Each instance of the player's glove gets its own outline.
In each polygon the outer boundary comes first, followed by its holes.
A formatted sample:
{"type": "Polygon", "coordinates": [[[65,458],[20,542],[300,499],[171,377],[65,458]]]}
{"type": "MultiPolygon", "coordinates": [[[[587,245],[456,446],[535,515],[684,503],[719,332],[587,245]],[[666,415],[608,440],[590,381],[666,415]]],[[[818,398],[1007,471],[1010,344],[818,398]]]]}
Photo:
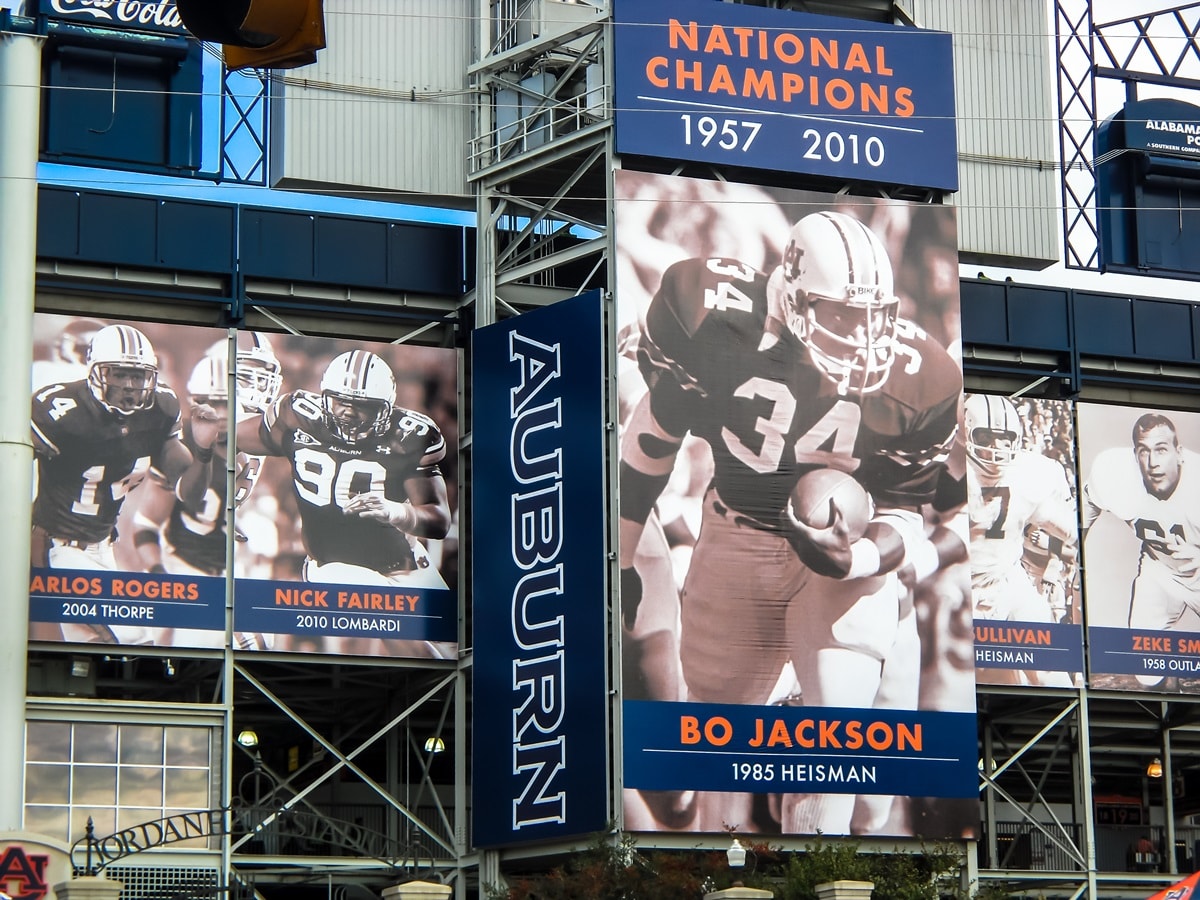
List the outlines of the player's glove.
{"type": "Polygon", "coordinates": [[[417,512],[410,503],[389,500],[378,490],[355,495],[345,504],[345,513],[373,520],[390,526],[404,532],[412,532],[418,524],[417,512]]]}
{"type": "Polygon", "coordinates": [[[202,462],[208,462],[212,457],[214,448],[227,424],[227,419],[208,404],[194,404],[190,411],[191,436],[196,458],[202,462]]]}
{"type": "Polygon", "coordinates": [[[625,628],[631,630],[636,622],[638,609],[642,600],[643,588],[641,577],[633,566],[620,569],[619,588],[622,620],[625,628]]]}

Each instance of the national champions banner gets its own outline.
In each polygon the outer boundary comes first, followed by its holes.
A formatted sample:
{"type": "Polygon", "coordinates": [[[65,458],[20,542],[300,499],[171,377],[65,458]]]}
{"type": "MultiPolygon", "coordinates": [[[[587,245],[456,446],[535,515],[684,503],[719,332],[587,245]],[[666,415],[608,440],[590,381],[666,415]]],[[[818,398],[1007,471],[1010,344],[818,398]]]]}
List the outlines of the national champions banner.
{"type": "Polygon", "coordinates": [[[609,817],[606,661],[607,656],[605,438],[602,300],[596,291],[478,329],[473,334],[473,535],[474,656],[473,675],[473,843],[490,846],[583,834],[601,829],[609,817]]]}
{"type": "Polygon", "coordinates": [[[956,125],[951,37],[948,33],[752,6],[682,0],[614,0],[615,79],[614,112],[617,152],[820,176],[957,190],[956,125]]]}
{"type": "Polygon", "coordinates": [[[957,429],[962,398],[956,229],[952,208],[622,171],[616,173],[618,376],[620,395],[620,568],[624,827],[634,831],[737,831],[744,834],[914,835],[962,838],[979,828],[975,696],[964,456],[957,429]]]}

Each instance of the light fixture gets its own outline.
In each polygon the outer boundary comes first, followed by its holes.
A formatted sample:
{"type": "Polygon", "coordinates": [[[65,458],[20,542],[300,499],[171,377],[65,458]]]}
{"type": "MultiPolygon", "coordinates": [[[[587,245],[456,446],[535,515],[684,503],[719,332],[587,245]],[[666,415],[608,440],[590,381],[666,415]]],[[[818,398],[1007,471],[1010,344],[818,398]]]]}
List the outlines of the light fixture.
{"type": "Polygon", "coordinates": [[[70,676],[80,678],[87,678],[90,673],[90,659],[86,657],[72,657],[70,668],[70,676]]]}
{"type": "Polygon", "coordinates": [[[1146,775],[1151,778],[1157,779],[1163,777],[1163,766],[1160,758],[1156,757],[1147,765],[1146,771],[1146,775]]]}
{"type": "Polygon", "coordinates": [[[164,677],[168,679],[174,678],[176,674],[176,666],[171,658],[164,658],[163,663],[163,667],[164,677]]]}
{"type": "Polygon", "coordinates": [[[726,852],[728,863],[731,868],[743,868],[746,862],[747,851],[735,835],[730,846],[726,852]]]}
{"type": "Polygon", "coordinates": [[[424,748],[425,752],[434,754],[444,752],[445,748],[445,741],[439,736],[432,736],[427,738],[424,744],[424,748]]]}
{"type": "Polygon", "coordinates": [[[259,741],[257,733],[252,729],[244,729],[237,735],[236,742],[241,746],[248,749],[257,748],[259,741]]]}

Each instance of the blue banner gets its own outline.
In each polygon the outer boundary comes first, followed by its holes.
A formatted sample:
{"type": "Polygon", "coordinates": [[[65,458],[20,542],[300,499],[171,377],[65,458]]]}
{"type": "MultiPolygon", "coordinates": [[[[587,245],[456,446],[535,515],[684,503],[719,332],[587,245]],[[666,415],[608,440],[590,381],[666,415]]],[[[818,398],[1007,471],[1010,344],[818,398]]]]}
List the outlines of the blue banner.
{"type": "Polygon", "coordinates": [[[936,797],[970,797],[978,794],[974,778],[977,736],[974,713],[963,713],[791,706],[757,706],[676,702],[626,701],[623,705],[625,740],[624,766],[626,786],[646,790],[695,790],[760,793],[808,792],[862,794],[873,793],[936,797]]]}
{"type": "Polygon", "coordinates": [[[377,638],[385,640],[411,640],[450,642],[457,641],[457,593],[448,589],[338,584],[317,584],[247,579],[237,579],[235,589],[235,629],[239,632],[343,638],[377,638]]]}
{"type": "Polygon", "coordinates": [[[683,0],[615,0],[615,143],[618,152],[830,177],[958,190],[952,37],[946,33],[741,5],[683,0]]]}
{"type": "Polygon", "coordinates": [[[1008,669],[1012,670],[1078,673],[1083,670],[1083,647],[1081,626],[1074,624],[1053,624],[1011,621],[994,622],[977,620],[975,627],[975,665],[982,669],[1008,669]]]}
{"type": "MultiPolygon", "coordinates": [[[[151,643],[169,646],[190,646],[188,640],[162,640],[164,629],[195,629],[215,632],[218,645],[223,641],[225,626],[225,579],[221,577],[150,574],[120,571],[56,569],[33,567],[30,579],[30,622],[65,626],[81,626],[94,632],[83,639],[81,629],[66,627],[62,640],[87,640],[105,643],[151,643]],[[139,637],[111,632],[114,626],[145,632],[139,637]]],[[[43,633],[38,639],[49,637],[43,633]]]]}
{"type": "Polygon", "coordinates": [[[1089,629],[1089,669],[1092,674],[1114,674],[1137,675],[1152,679],[1166,677],[1200,678],[1200,633],[1147,631],[1125,628],[1099,627],[1094,626],[1089,629]]]}
{"type": "Polygon", "coordinates": [[[474,331],[474,468],[488,475],[473,482],[474,681],[473,726],[474,843],[481,846],[551,839],[600,830],[609,818],[606,676],[606,547],[602,301],[596,291],[474,331]]]}

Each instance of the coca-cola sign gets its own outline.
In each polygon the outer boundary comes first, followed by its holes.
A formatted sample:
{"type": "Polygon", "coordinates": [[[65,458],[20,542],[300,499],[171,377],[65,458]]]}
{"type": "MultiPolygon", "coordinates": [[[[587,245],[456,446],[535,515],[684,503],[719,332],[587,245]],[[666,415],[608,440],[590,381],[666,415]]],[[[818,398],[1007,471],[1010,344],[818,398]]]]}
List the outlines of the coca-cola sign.
{"type": "Polygon", "coordinates": [[[41,0],[42,15],[87,25],[126,30],[164,32],[175,34],[187,34],[175,5],[175,0],[41,0]]]}

